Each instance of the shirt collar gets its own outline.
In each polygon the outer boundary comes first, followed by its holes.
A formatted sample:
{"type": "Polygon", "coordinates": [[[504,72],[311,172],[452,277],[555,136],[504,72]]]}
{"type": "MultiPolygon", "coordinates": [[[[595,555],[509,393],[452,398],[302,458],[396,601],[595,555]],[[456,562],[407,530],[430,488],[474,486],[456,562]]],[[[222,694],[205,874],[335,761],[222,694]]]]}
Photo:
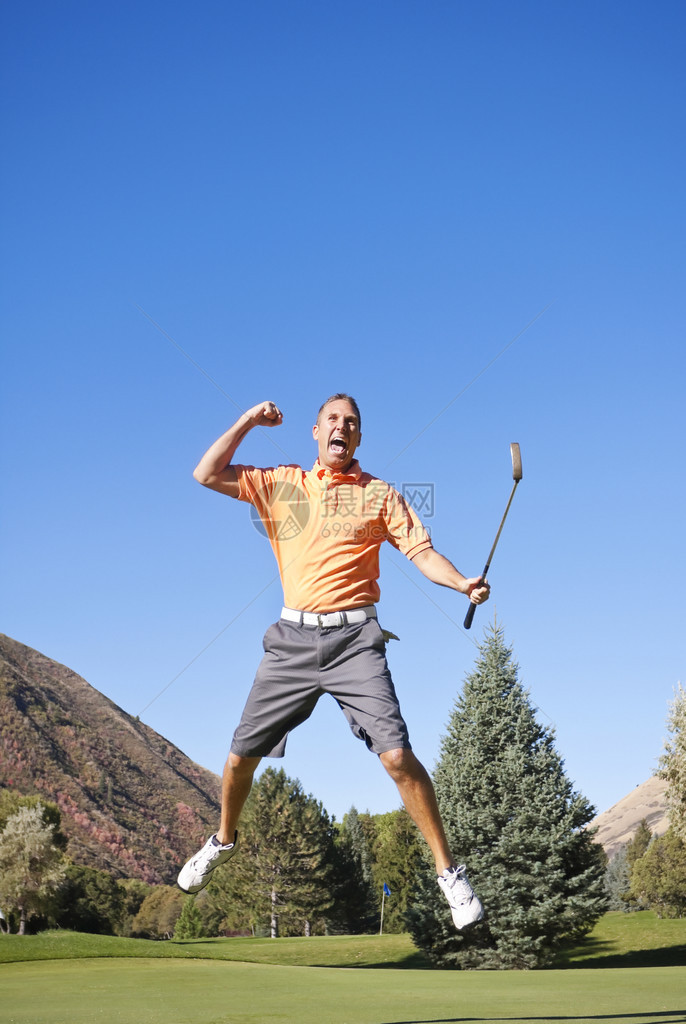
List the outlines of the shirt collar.
{"type": "Polygon", "coordinates": [[[362,472],[358,461],[354,459],[348,468],[345,473],[339,473],[322,466],[317,458],[310,473],[310,475],[320,481],[324,479],[329,479],[333,482],[353,482],[359,480],[362,472]]]}

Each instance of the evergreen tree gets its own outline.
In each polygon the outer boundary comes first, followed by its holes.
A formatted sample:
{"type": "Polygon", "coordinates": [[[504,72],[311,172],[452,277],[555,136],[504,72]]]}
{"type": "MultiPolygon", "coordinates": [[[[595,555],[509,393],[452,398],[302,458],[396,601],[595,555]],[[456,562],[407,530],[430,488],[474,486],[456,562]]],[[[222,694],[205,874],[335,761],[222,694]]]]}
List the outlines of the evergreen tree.
{"type": "Polygon", "coordinates": [[[635,861],[631,877],[631,894],[637,900],[655,910],[658,917],[679,918],[686,916],[686,844],[672,827],[664,835],[655,839],[641,858],[635,861]]]}
{"type": "Polygon", "coordinates": [[[6,912],[16,913],[19,918],[19,934],[25,934],[27,921],[31,918],[45,913],[55,892],[64,879],[65,869],[62,853],[55,842],[54,826],[44,822],[45,807],[38,801],[34,806],[22,806],[8,817],[0,837],[0,904],[6,912]]]}
{"type": "Polygon", "coordinates": [[[224,905],[226,912],[225,926],[235,928],[248,923],[259,935],[268,924],[269,935],[306,934],[325,929],[327,917],[333,905],[334,826],[320,802],[304,793],[298,780],[289,779],[283,770],[268,768],[254,785],[241,820],[238,855],[215,873],[216,885],[211,897],[215,905],[224,905]]]}
{"type": "Polygon", "coordinates": [[[667,795],[671,829],[686,842],[686,690],[678,683],[675,699],[671,702],[668,723],[671,739],[665,743],[665,752],[661,758],[659,776],[668,782],[667,795]]]}
{"type": "Polygon", "coordinates": [[[373,850],[373,864],[374,888],[379,900],[385,883],[391,889],[391,896],[385,899],[383,929],[385,933],[399,933],[406,930],[405,918],[424,852],[423,843],[416,827],[405,810],[401,809],[375,817],[376,835],[373,850]]]}
{"type": "Polygon", "coordinates": [[[173,937],[176,940],[184,940],[201,938],[205,937],[205,933],[201,913],[194,896],[189,896],[185,900],[174,930],[173,937]]]}
{"type": "Polygon", "coordinates": [[[370,847],[362,820],[354,804],[344,817],[342,830],[351,850],[353,858],[359,864],[361,875],[365,882],[371,885],[373,881],[372,864],[372,855],[370,847]]]}
{"type": "Polygon", "coordinates": [[[126,893],[122,886],[107,872],[80,865],[70,864],[66,870],[66,877],[60,892],[60,900],[61,908],[57,915],[57,922],[60,927],[82,932],[101,934],[119,934],[126,911],[126,893]]]}
{"type": "Polygon", "coordinates": [[[344,817],[342,825],[338,830],[335,846],[336,859],[333,872],[334,907],[330,913],[330,928],[349,934],[358,934],[378,931],[379,921],[379,910],[372,868],[372,854],[360,816],[354,805],[344,817]]]}
{"type": "Polygon", "coordinates": [[[554,731],[539,725],[500,627],[495,625],[488,631],[473,673],[469,674],[450,718],[435,775],[435,787],[449,842],[456,856],[467,860],[469,878],[486,907],[486,920],[463,933],[456,932],[428,861],[409,918],[413,939],[438,965],[468,968],[532,968],[549,963],[559,945],[588,931],[607,906],[603,886],[605,854],[585,827],[595,815],[592,806],[573,789],[554,746],[554,731]]]}
{"type": "Polygon", "coordinates": [[[630,875],[636,861],[643,857],[651,843],[652,837],[652,833],[645,818],[644,817],[639,824],[635,833],[626,845],[626,857],[630,875]]]}
{"type": "Polygon", "coordinates": [[[627,899],[630,887],[630,871],[628,863],[626,846],[623,846],[612,858],[607,865],[604,884],[608,900],[608,910],[627,912],[631,909],[635,909],[627,899]]]}

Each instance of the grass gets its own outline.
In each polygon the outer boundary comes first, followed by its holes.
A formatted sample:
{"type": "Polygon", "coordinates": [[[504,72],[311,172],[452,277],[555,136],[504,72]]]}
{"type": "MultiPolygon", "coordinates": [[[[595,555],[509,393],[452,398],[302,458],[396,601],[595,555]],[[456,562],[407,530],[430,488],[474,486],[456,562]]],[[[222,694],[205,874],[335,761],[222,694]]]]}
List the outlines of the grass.
{"type": "Polygon", "coordinates": [[[121,938],[60,931],[46,931],[34,936],[1,936],[0,941],[0,962],[13,962],[37,960],[100,958],[192,959],[226,960],[240,962],[286,966],[426,969],[430,966],[427,960],[413,945],[408,935],[313,937],[272,940],[267,938],[220,938],[157,942],[140,939],[121,938]]]}
{"type": "Polygon", "coordinates": [[[686,969],[666,968],[523,972],[481,972],[401,971],[290,967],[204,960],[144,959],[90,959],[6,964],[0,971],[2,1018],[5,1024],[267,1024],[437,1024],[441,1022],[507,1022],[511,1024],[555,1022],[611,1022],[615,1024],[678,1024],[686,1021],[686,969]]]}
{"type": "MultiPolygon", "coordinates": [[[[395,969],[430,969],[430,962],[412,943],[408,935],[376,935],[269,939],[265,938],[219,938],[161,942],[59,931],[46,931],[34,936],[0,936],[0,963],[36,960],[99,958],[210,959],[288,966],[395,969]]],[[[553,964],[557,969],[664,966],[686,966],[686,919],[658,919],[653,911],[645,911],[632,914],[607,913],[583,941],[561,953],[553,964]]]]}
{"type": "Polygon", "coordinates": [[[686,921],[660,921],[650,911],[632,915],[608,914],[585,941],[559,958],[556,969],[528,972],[461,972],[429,970],[406,935],[325,937],[282,939],[223,939],[159,942],[49,931],[35,936],[0,936],[0,1007],[5,1024],[311,1024],[482,1024],[487,1021],[511,1024],[546,1024],[550,1022],[630,1024],[686,1024],[686,921]]]}

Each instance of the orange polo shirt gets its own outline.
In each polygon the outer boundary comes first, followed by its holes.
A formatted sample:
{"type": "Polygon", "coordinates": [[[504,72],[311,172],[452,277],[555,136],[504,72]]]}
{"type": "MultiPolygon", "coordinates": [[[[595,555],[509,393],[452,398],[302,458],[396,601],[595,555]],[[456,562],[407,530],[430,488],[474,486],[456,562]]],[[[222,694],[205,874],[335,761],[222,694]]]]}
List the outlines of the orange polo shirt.
{"type": "Polygon", "coordinates": [[[401,495],[387,483],[361,470],[356,459],[344,474],[321,467],[318,460],[309,472],[293,464],[264,469],[240,465],[234,465],[240,489],[239,498],[255,507],[278,562],[286,607],[323,613],[375,604],[379,599],[379,548],[386,540],[409,558],[432,546],[428,532],[401,495]]]}

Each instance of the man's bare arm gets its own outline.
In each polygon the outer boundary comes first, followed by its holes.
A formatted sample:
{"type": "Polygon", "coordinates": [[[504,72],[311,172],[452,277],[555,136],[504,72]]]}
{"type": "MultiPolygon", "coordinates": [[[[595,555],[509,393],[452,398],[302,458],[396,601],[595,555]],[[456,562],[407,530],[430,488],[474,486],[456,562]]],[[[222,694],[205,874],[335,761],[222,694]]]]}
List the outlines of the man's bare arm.
{"type": "Polygon", "coordinates": [[[193,476],[200,484],[237,499],[239,492],[239,487],[235,471],[231,464],[234,454],[249,431],[258,426],[276,426],[282,424],[283,416],[279,408],[272,402],[265,400],[247,411],[213,444],[203,456],[194,471],[193,476]]]}
{"type": "Polygon", "coordinates": [[[437,584],[448,587],[468,596],[473,604],[480,604],[488,599],[490,592],[490,585],[480,577],[472,578],[465,578],[449,560],[432,548],[427,548],[415,555],[411,560],[428,579],[437,584]]]}

